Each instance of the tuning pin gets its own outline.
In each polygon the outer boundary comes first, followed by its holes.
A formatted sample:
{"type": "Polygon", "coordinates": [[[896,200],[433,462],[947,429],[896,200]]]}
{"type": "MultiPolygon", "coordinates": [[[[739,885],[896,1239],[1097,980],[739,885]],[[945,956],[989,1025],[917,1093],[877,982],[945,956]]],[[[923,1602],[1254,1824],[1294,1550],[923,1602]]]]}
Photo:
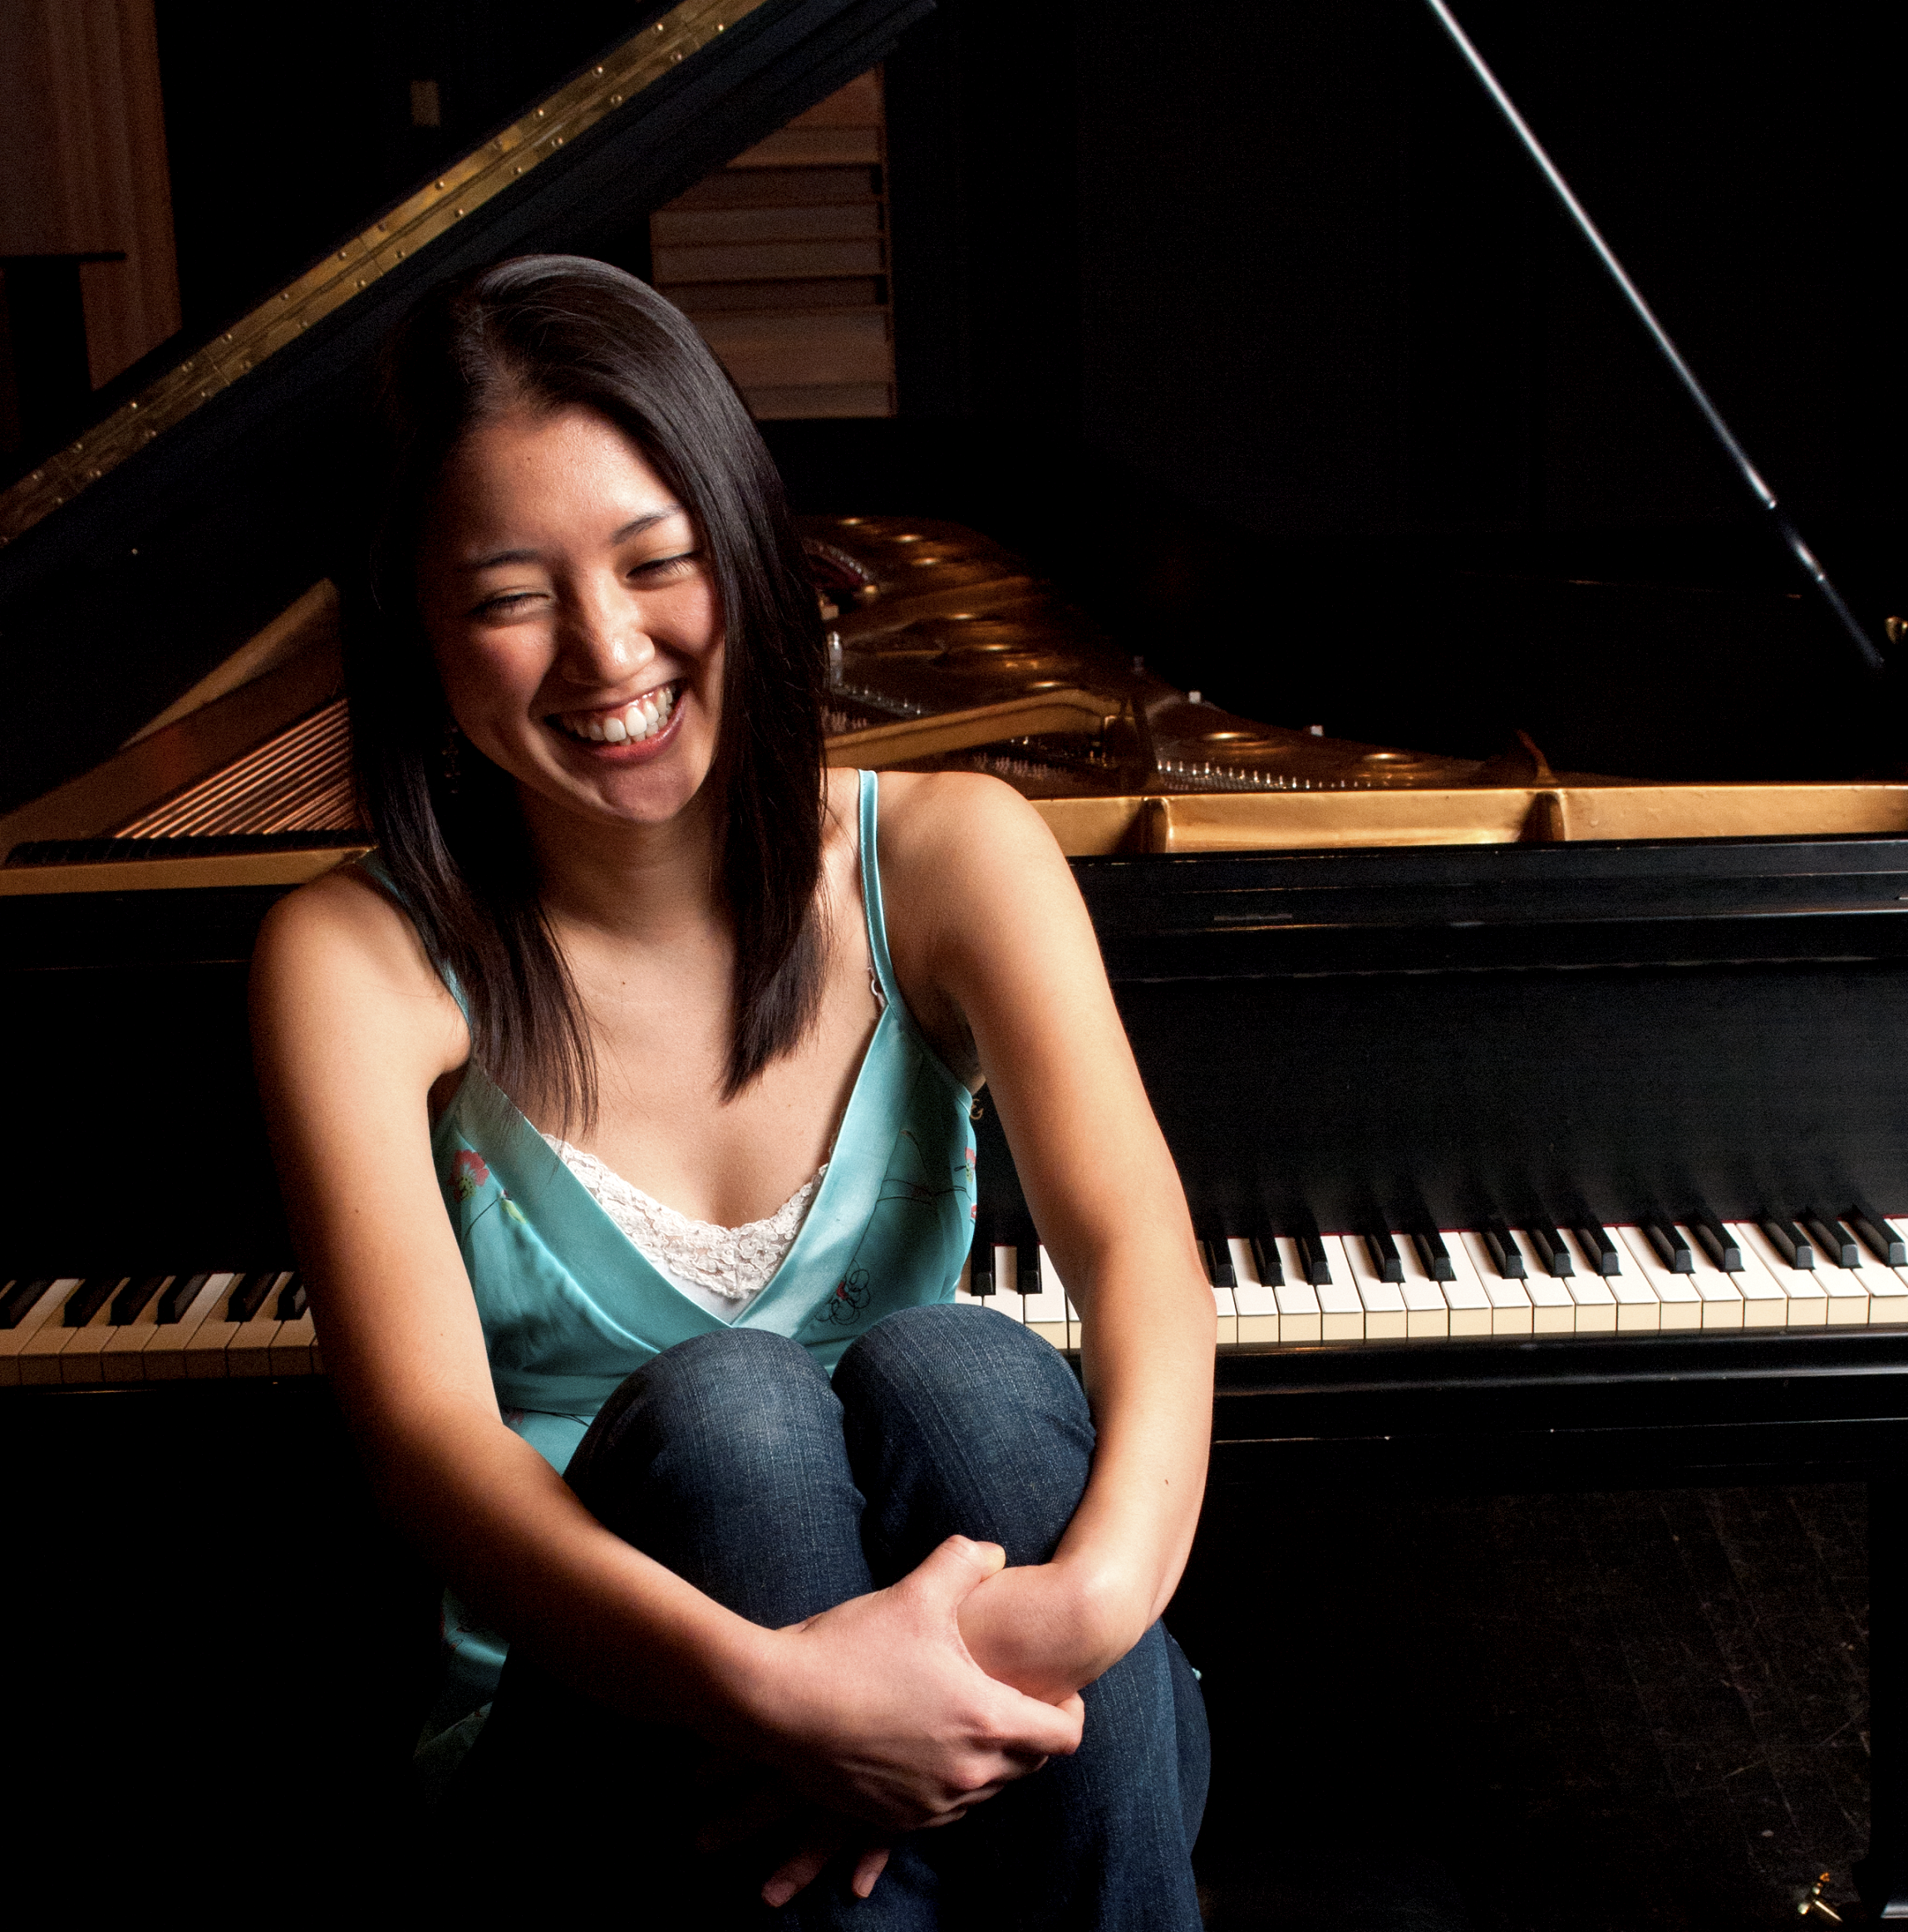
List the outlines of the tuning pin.
{"type": "Polygon", "coordinates": [[[1826,1871],[1819,1875],[1807,1896],[1799,1902],[1797,1907],[1797,1917],[1805,1919],[1818,1918],[1839,1925],[1844,1922],[1841,1915],[1820,1896],[1832,1874],[1826,1871]]]}

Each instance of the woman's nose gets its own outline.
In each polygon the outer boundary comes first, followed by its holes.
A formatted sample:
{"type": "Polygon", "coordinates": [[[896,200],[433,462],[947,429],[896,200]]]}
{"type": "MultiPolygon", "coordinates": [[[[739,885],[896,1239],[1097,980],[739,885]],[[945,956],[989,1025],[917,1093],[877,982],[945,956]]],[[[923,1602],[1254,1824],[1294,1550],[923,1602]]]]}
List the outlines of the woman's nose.
{"type": "Polygon", "coordinates": [[[646,628],[641,610],[627,597],[585,597],[578,599],[566,613],[562,637],[563,669],[574,681],[588,685],[615,684],[640,670],[656,656],[656,644],[646,628]]]}

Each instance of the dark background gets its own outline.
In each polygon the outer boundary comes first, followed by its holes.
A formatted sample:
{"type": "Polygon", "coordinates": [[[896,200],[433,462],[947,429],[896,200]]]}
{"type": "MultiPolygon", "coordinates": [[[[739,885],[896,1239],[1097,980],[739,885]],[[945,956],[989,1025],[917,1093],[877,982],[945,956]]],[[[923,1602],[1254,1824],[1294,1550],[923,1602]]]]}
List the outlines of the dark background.
{"type": "MultiPolygon", "coordinates": [[[[966,519],[1022,550],[1158,671],[1246,714],[1355,737],[1483,755],[1523,725],[1559,766],[1659,777],[1834,777],[1897,769],[1896,709],[1864,686],[1697,421],[1418,0],[1213,0],[1189,14],[1108,0],[944,0],[887,64],[900,415],[892,421],[775,424],[768,431],[800,509],[915,511],[966,519]]],[[[1871,630],[1908,607],[1898,464],[1904,422],[1893,267],[1904,190],[1884,24],[1851,1],[1747,14],[1718,0],[1466,0],[1464,20],[1871,630]]],[[[186,332],[204,336],[623,32],[640,10],[594,0],[340,3],[277,20],[208,0],[159,0],[160,52],[186,332]],[[411,125],[410,82],[437,81],[444,125],[411,125]]],[[[647,237],[632,232],[618,252],[640,273],[647,237]]]]}

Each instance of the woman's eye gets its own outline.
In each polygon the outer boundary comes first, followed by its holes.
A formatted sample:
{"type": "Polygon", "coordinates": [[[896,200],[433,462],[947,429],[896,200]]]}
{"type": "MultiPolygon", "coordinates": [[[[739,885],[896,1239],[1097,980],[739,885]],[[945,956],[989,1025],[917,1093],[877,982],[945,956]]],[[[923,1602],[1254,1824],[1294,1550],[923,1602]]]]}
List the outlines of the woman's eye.
{"type": "Polygon", "coordinates": [[[483,617],[500,617],[513,614],[534,600],[536,593],[527,591],[501,593],[482,601],[476,607],[475,615],[483,617]]]}
{"type": "Polygon", "coordinates": [[[634,578],[653,583],[671,581],[687,573],[699,559],[699,553],[694,551],[647,561],[633,567],[631,573],[634,578]]]}

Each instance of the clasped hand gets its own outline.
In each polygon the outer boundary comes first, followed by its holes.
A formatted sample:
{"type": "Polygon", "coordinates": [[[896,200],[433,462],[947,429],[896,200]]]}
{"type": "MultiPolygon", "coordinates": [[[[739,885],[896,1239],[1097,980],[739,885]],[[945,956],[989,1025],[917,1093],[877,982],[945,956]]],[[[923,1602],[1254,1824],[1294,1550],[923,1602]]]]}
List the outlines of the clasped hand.
{"type": "MultiPolygon", "coordinates": [[[[777,1774],[769,1787],[758,1782],[706,1826],[701,1842],[706,1851],[772,1827],[797,1824],[797,1846],[762,1889],[765,1901],[778,1907],[811,1880],[838,1852],[859,1846],[853,1889],[865,1898],[887,1861],[887,1845],[903,1833],[947,1824],[1079,1743],[1084,1708],[1065,1669],[1037,1671],[1045,1696],[1030,1696],[984,1670],[962,1635],[962,1610],[980,1586],[1002,1575],[1006,1557],[999,1546],[952,1537],[901,1581],[772,1634],[753,1757],[777,1774]]],[[[1038,1570],[1008,1572],[1014,1579],[1041,1576],[1038,1570]]]]}

